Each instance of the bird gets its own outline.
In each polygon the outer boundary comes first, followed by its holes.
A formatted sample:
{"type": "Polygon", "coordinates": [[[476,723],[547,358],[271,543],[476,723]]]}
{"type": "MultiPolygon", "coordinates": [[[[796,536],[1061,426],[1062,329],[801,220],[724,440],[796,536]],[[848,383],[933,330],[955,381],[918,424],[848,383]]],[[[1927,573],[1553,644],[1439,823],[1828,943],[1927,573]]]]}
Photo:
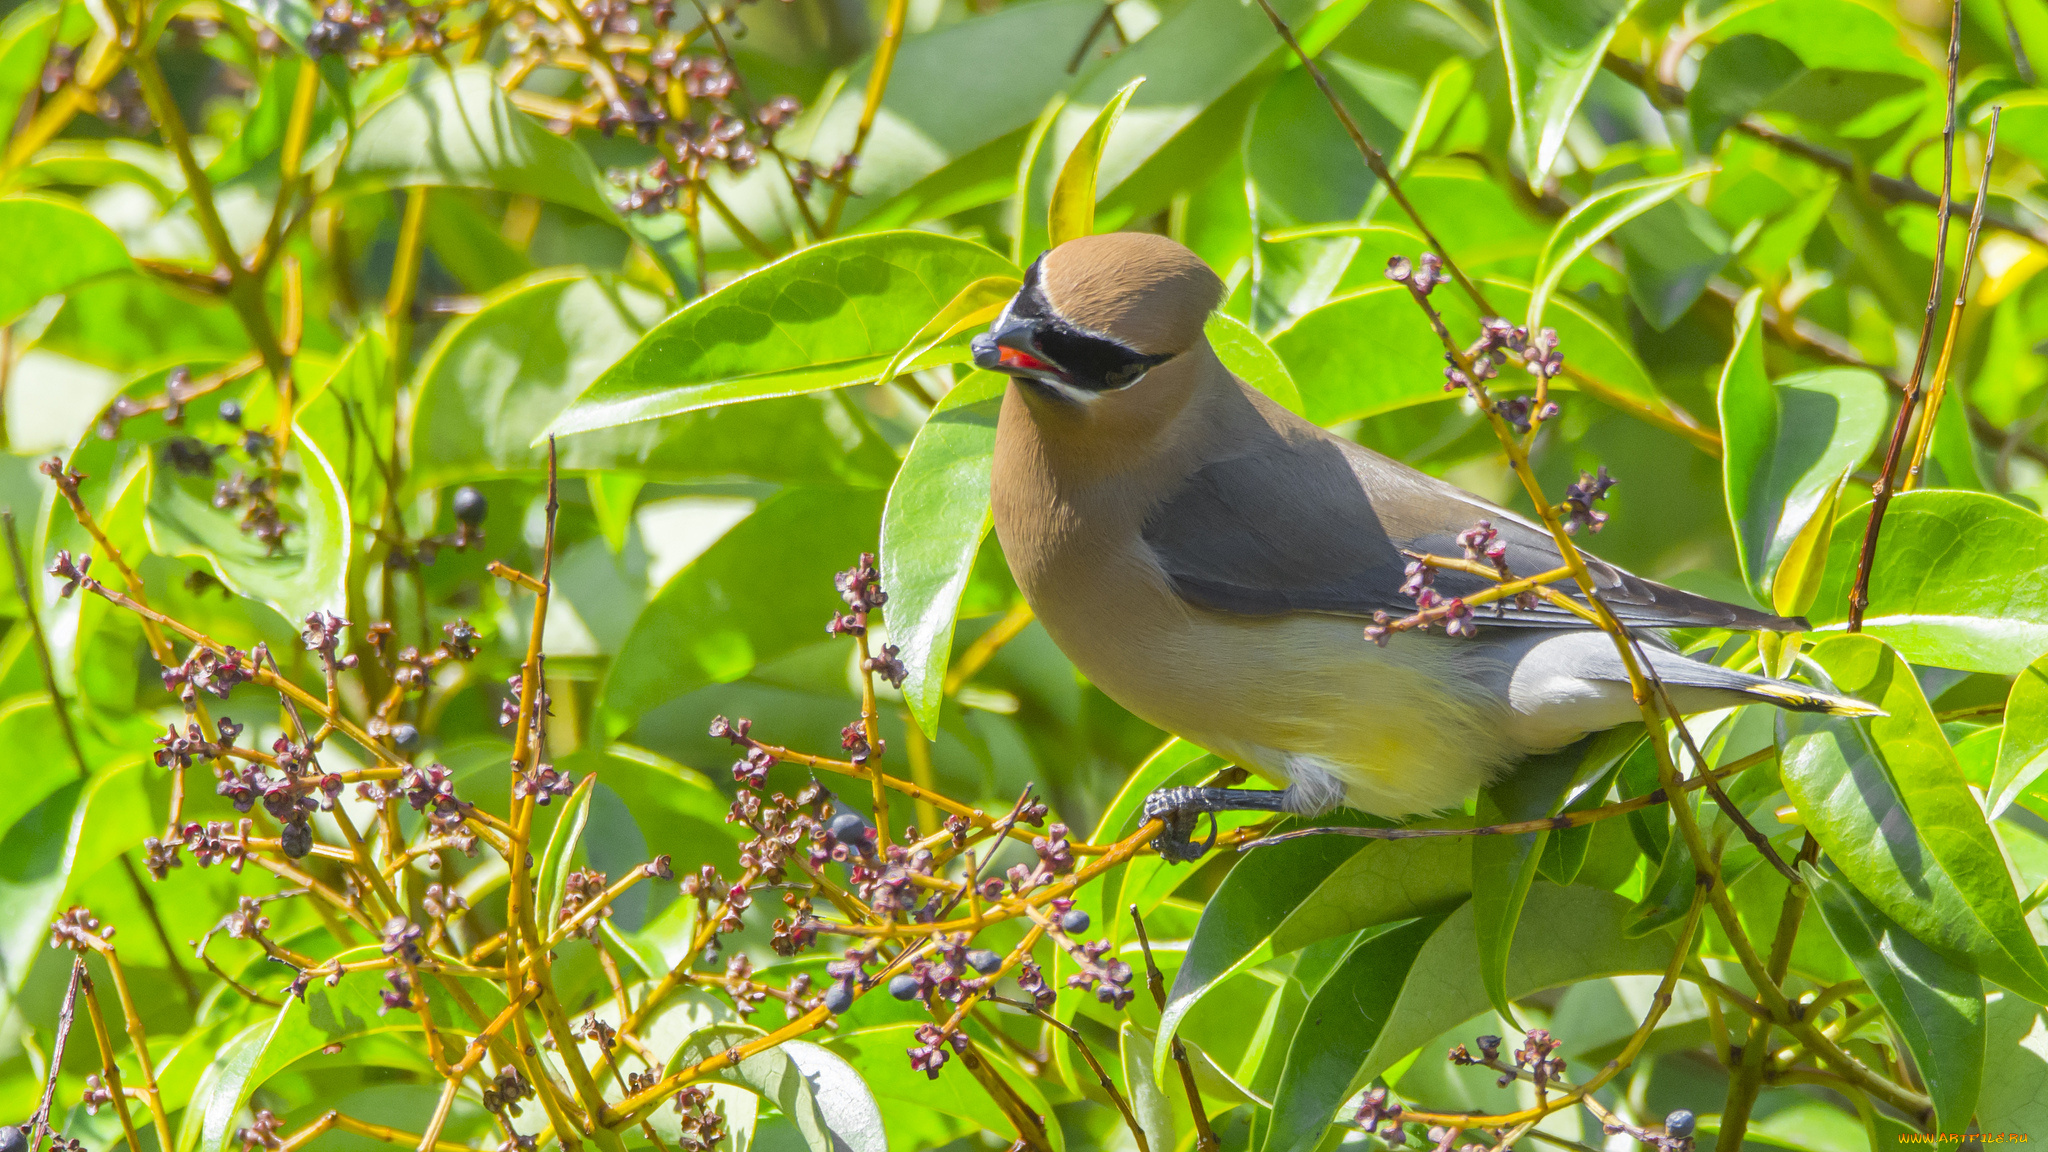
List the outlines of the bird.
{"type": "MultiPolygon", "coordinates": [[[[1488,529],[1510,572],[1526,577],[1561,567],[1560,549],[1544,526],[1297,417],[1223,366],[1204,331],[1225,287],[1195,252],[1157,233],[1119,232],[1073,238],[1037,257],[995,321],[969,343],[976,366],[1008,376],[999,411],[990,482],[994,528],[1019,590],[1053,641],[1091,682],[1135,716],[1213,752],[1278,788],[1163,788],[1143,808],[1166,828],[1154,845],[1171,860],[1197,859],[1214,841],[1214,812],[1239,810],[1313,817],[1343,806],[1393,820],[1452,809],[1526,759],[1642,717],[1612,638],[1567,609],[1546,602],[1477,613],[1471,637],[1414,629],[1371,640],[1360,624],[1414,612],[1417,603],[1402,591],[1412,554],[1458,556],[1460,533],[1488,529]],[[1191,840],[1203,814],[1212,817],[1209,844],[1191,840]]],[[[1684,592],[1584,556],[1602,602],[1639,637],[1639,649],[1684,714],[1758,701],[1789,710],[1859,715],[1877,712],[1859,700],[1687,658],[1659,630],[1692,626],[1766,632],[1806,632],[1808,623],[1684,592]]],[[[1443,569],[1435,588],[1444,597],[1468,595],[1491,583],[1484,577],[1443,569]]]]}

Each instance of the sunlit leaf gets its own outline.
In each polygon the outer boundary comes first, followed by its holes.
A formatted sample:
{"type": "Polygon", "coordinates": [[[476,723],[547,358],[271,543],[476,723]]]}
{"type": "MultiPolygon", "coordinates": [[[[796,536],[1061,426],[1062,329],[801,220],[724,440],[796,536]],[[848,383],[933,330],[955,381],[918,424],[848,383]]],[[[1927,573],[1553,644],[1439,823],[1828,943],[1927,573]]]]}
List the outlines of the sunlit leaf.
{"type": "Polygon", "coordinates": [[[1289,411],[1301,414],[1303,409],[1302,399],[1284,363],[1270,345],[1248,326],[1219,312],[1211,315],[1205,325],[1205,332],[1221,363],[1234,375],[1289,411]]]}
{"type": "MultiPolygon", "coordinates": [[[[842,1057],[811,1042],[791,1041],[763,1051],[710,1075],[718,1080],[748,1089],[772,1104],[794,1123],[810,1152],[887,1152],[881,1108],[863,1080],[842,1057]]],[[[670,1072],[686,1067],[738,1044],[765,1035],[759,1029],[743,1024],[720,1024],[691,1036],[669,1060],[670,1072]]]]}
{"type": "Polygon", "coordinates": [[[1494,21],[1500,33],[1519,142],[1519,154],[1523,175],[1532,189],[1541,189],[1564,143],[1565,134],[1610,41],[1636,5],[1636,0],[1603,0],[1593,3],[1575,3],[1570,0],[1494,0],[1494,21]]]}
{"type": "Polygon", "coordinates": [[[1144,79],[1142,75],[1125,84],[1101,109],[1069,153],[1054,186],[1049,209],[1048,238],[1051,247],[1093,233],[1098,169],[1104,148],[1119,118],[1144,79]]]}
{"type": "Polygon", "coordinates": [[[1976,973],[1944,957],[1908,933],[1848,885],[1834,880],[1808,864],[1800,868],[1823,919],[1905,1041],[1933,1099],[1938,1130],[1961,1131],[1975,1110],[1985,1065],[1984,989],[1976,973]]]}
{"type": "MultiPolygon", "coordinates": [[[[929,233],[891,232],[857,236],[808,247],[699,299],[651,329],[554,420],[548,431],[563,435],[678,414],[720,404],[800,393],[869,381],[965,286],[993,276],[1021,277],[1009,260],[978,244],[929,233]]],[[[930,352],[900,370],[968,359],[965,339],[930,352]]]]}
{"type": "Polygon", "coordinates": [[[0,324],[12,322],[43,297],[62,292],[91,278],[128,269],[132,264],[121,238],[75,203],[55,197],[37,194],[0,197],[0,234],[10,238],[0,256],[0,324]]]}
{"type": "Polygon", "coordinates": [[[1749,115],[1806,71],[1799,57],[1783,45],[1765,36],[1747,34],[1730,37],[1710,49],[1699,64],[1699,71],[1686,95],[1687,112],[1695,146],[1702,154],[1712,155],[1722,134],[1749,115]]]}
{"type": "Polygon", "coordinates": [[[2048,1000],[2048,960],[2033,940],[1997,844],[1951,750],[1905,661],[1872,636],[1844,636],[1823,641],[1812,653],[1840,690],[1885,708],[1887,715],[1868,720],[1807,713],[1778,713],[1783,782],[1806,825],[1851,886],[1917,938],[2033,1000],[2048,1000]]]}
{"type": "MultiPolygon", "coordinates": [[[[2048,647],[2048,584],[2037,577],[2048,568],[2048,520],[2009,501],[1981,493],[1915,490],[1894,498],[1881,526],[1870,579],[1865,631],[1883,639],[1913,663],[2010,675],[2021,671],[2048,647]]],[[[1831,533],[1826,572],[1809,614],[1818,628],[1839,628],[1847,615],[1847,603],[1870,514],[1867,504],[1840,518],[1831,533]]]]}
{"type": "MultiPolygon", "coordinates": [[[[1526,896],[1534,880],[1551,830],[1543,829],[1535,832],[1470,838],[1472,902],[1477,948],[1477,966],[1493,1008],[1512,1024],[1517,1020],[1507,997],[1507,964],[1526,896]]],[[[1578,745],[1524,761],[1511,775],[1480,790],[1475,819],[1482,825],[1534,820],[1556,815],[1566,802],[1586,749],[1578,745]]]]}
{"type": "Polygon", "coordinates": [[[1640,179],[1607,186],[1580,202],[1560,221],[1546,242],[1539,262],[1535,288],[1528,305],[1526,326],[1533,332],[1542,326],[1550,297],[1562,277],[1576,261],[1618,228],[1683,191],[1702,178],[1713,175],[1713,168],[1696,168],[1673,175],[1640,179]]]}
{"type": "Polygon", "coordinates": [[[1997,750],[1996,769],[1986,795],[1985,810],[1988,817],[1994,820],[2048,771],[2048,655],[2044,655],[2019,673],[2010,690],[2005,709],[2005,721],[1997,750]]]}
{"type": "Polygon", "coordinates": [[[881,552],[884,585],[891,597],[884,609],[891,643],[898,646],[908,676],[903,685],[904,699],[927,736],[935,736],[960,597],[991,523],[989,508],[990,470],[997,414],[1008,379],[978,371],[955,386],[926,419],[891,488],[882,519],[881,552]]]}

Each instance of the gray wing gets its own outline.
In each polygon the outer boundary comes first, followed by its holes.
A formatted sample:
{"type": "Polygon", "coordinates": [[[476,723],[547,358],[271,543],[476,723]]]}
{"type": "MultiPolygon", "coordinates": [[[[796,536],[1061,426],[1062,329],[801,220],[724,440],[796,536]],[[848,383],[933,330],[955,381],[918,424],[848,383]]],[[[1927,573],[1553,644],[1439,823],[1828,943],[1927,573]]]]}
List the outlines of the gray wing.
{"type": "MultiPolygon", "coordinates": [[[[1413,602],[1399,593],[1408,550],[1446,556],[1461,555],[1455,537],[1481,519],[1490,520],[1507,546],[1506,563],[1520,577],[1553,570],[1564,562],[1546,530],[1488,502],[1341,438],[1304,425],[1301,435],[1260,436],[1236,455],[1203,466],[1154,509],[1143,528],[1144,539],[1184,600],[1206,608],[1250,617],[1303,612],[1366,617],[1381,611],[1400,617],[1416,610],[1413,602]]],[[[1803,630],[1806,624],[1681,591],[1637,577],[1589,555],[1586,559],[1602,598],[1624,623],[1649,627],[1722,627],[1743,630],[1803,630]]],[[[1546,602],[1531,611],[1509,609],[1503,616],[1481,615],[1489,625],[1552,628],[1587,627],[1579,617],[1546,602]]],[[[1491,583],[1477,576],[1443,570],[1434,585],[1442,596],[1470,595],[1491,583]]]]}

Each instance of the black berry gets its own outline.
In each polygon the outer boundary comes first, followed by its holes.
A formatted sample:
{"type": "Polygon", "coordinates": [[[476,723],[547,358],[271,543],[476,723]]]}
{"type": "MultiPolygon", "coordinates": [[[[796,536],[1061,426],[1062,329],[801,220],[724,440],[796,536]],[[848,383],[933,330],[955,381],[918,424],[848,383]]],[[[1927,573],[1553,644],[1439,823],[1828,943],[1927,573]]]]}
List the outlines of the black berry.
{"type": "Polygon", "coordinates": [[[283,824],[280,839],[280,844],[283,851],[288,857],[295,859],[302,858],[309,853],[312,845],[312,834],[309,823],[305,819],[301,818],[283,824]]]}
{"type": "Polygon", "coordinates": [[[1670,1113],[1666,1118],[1665,1127],[1668,1135],[1681,1138],[1693,1136],[1695,1130],[1696,1118],[1691,1110],[1679,1109],[1670,1113]]]}
{"type": "Polygon", "coordinates": [[[1070,910],[1061,917],[1060,924],[1063,931],[1072,934],[1081,933],[1087,931],[1091,923],[1089,915],[1079,908],[1070,910]]]}
{"type": "Polygon", "coordinates": [[[828,831],[831,836],[842,844],[854,847],[864,847],[868,844],[872,831],[865,819],[855,812],[848,811],[838,814],[829,822],[828,831]]]}
{"type": "Polygon", "coordinates": [[[968,966],[985,975],[998,971],[1002,965],[1002,957],[996,952],[984,948],[967,951],[964,958],[968,966]]]}
{"type": "Polygon", "coordinates": [[[909,1001],[917,998],[922,990],[922,984],[916,976],[906,973],[895,976],[890,982],[888,987],[890,994],[899,1000],[909,1001]]]}
{"type": "Polygon", "coordinates": [[[0,1152],[24,1152],[27,1146],[26,1136],[20,1127],[10,1125],[0,1126],[0,1152]]]}
{"type": "Polygon", "coordinates": [[[457,490],[452,500],[452,511],[457,520],[464,524],[475,527],[481,524],[488,514],[488,502],[481,492],[472,487],[465,486],[457,490]]]}
{"type": "Polygon", "coordinates": [[[853,1005],[855,997],[852,981],[845,978],[824,993],[823,1002],[827,1009],[834,1015],[842,1014],[853,1005]]]}
{"type": "MultiPolygon", "coordinates": [[[[232,399],[220,401],[218,412],[221,421],[234,425],[239,425],[242,419],[243,411],[240,403],[232,399]]],[[[4,1142],[5,1137],[4,1133],[0,1133],[0,1142],[4,1142]]]]}

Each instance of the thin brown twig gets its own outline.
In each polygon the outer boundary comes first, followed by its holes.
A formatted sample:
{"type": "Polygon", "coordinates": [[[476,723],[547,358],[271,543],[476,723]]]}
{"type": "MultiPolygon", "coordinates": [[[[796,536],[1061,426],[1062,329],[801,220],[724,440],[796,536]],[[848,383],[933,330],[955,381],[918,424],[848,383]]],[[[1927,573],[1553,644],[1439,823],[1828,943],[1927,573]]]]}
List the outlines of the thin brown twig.
{"type": "Polygon", "coordinates": [[[1873,486],[1873,499],[1848,604],[1847,632],[1861,632],[1869,600],[1868,589],[1882,523],[1894,493],[1894,479],[1909,428],[1921,394],[1921,377],[1928,358],[1944,274],[1952,188],[1957,98],[1958,66],[1961,35],[1961,0],[1951,0],[1951,28],[1947,62],[1946,109],[1943,136],[1943,175],[1937,211],[1937,228],[1933,262],[1924,315],[1911,370],[1904,381],[1905,389],[1878,480],[1873,486]]]}
{"type": "MultiPolygon", "coordinates": [[[[1218,1152],[1221,1144],[1210,1124],[1195,1081],[1192,1065],[1183,1042],[1176,1031],[1169,1038],[1171,1050],[1192,1115],[1196,1131],[1195,1152],[1218,1152]]],[[[1164,1014],[1167,1004],[1162,974],[1155,961],[1148,935],[1138,904],[1132,903],[1127,910],[1134,924],[1146,966],[1147,988],[1160,1011],[1164,1014]]],[[[1149,1069],[1140,1069],[1135,1074],[1150,1075],[1149,1069]]]]}
{"type": "Polygon", "coordinates": [[[75,955],[67,989],[60,1008],[55,1036],[44,1089],[39,1105],[31,1120],[28,1132],[27,1152],[40,1152],[42,1137],[49,1131],[48,1122],[70,1030],[73,1022],[78,991],[86,975],[83,955],[75,955]]]}
{"type": "Polygon", "coordinates": [[[1983,221],[1991,170],[1996,154],[1997,135],[2002,106],[1993,106],[1979,183],[1971,216],[1956,293],[1951,307],[1941,353],[1925,401],[1916,443],[1901,490],[1909,490],[1918,486],[1925,461],[1933,442],[1938,414],[1947,389],[1954,350],[1962,324],[1983,221]]]}

